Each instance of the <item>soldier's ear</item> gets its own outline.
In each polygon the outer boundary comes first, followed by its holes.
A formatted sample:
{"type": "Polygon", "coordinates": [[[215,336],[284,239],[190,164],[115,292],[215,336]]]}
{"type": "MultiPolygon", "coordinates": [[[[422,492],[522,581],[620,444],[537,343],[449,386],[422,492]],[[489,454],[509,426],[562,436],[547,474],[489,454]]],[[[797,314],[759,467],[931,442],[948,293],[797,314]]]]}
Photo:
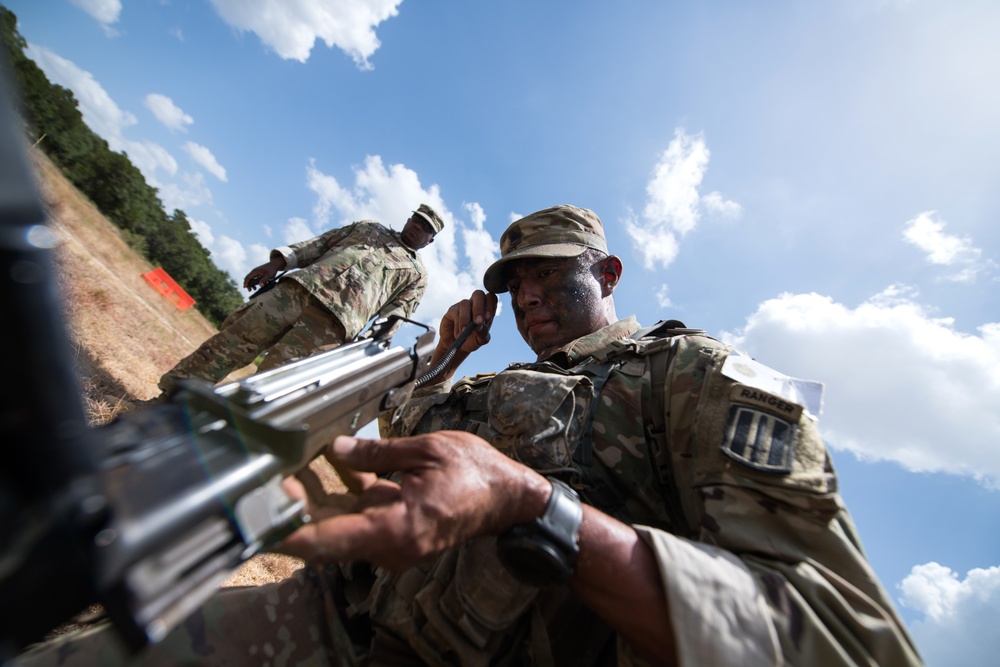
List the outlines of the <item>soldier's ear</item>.
{"type": "Polygon", "coordinates": [[[610,255],[602,262],[600,280],[602,287],[602,292],[604,296],[610,295],[617,285],[621,278],[623,269],[623,265],[620,259],[614,255],[610,255]]]}

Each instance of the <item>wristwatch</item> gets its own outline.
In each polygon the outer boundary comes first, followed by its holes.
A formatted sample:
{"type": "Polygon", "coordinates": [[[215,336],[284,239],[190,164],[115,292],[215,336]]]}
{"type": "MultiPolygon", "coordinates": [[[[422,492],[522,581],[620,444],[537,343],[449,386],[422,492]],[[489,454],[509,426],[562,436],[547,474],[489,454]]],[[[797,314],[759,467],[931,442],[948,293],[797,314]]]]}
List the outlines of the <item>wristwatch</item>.
{"type": "Polygon", "coordinates": [[[582,521],[583,511],[579,496],[570,486],[549,476],[552,492],[542,516],[529,523],[515,526],[497,539],[498,556],[507,570],[522,582],[541,587],[563,584],[573,572],[579,552],[579,533],[582,521]]]}

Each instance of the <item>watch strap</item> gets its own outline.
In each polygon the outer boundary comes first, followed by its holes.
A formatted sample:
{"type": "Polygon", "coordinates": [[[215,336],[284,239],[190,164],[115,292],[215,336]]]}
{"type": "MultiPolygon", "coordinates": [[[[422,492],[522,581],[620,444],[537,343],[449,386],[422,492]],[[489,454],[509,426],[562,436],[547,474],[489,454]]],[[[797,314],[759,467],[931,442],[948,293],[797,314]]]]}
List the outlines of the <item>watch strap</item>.
{"type": "Polygon", "coordinates": [[[579,552],[579,535],[583,514],[582,504],[577,493],[570,487],[559,480],[549,477],[552,491],[542,516],[529,523],[515,526],[497,539],[498,554],[502,563],[518,580],[537,586],[549,586],[563,584],[573,572],[579,552]]]}

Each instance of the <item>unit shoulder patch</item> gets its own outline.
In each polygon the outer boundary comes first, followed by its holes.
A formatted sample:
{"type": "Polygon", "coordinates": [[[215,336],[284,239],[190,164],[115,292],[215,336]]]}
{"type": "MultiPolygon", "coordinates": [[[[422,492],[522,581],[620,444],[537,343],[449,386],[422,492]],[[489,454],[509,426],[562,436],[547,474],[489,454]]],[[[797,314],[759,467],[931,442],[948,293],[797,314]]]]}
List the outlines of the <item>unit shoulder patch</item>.
{"type": "Polygon", "coordinates": [[[720,449],[727,456],[739,463],[758,471],[779,474],[788,474],[792,471],[797,423],[777,416],[771,412],[748,406],[735,403],[730,406],[725,433],[720,449]]]}

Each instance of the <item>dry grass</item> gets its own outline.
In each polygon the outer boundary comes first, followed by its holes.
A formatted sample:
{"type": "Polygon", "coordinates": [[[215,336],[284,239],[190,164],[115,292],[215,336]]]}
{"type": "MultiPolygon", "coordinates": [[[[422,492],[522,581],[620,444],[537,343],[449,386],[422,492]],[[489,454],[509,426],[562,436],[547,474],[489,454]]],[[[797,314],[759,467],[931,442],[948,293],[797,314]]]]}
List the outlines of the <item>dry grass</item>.
{"type": "MultiPolygon", "coordinates": [[[[141,275],[154,268],[128,246],[117,227],[104,218],[61,174],[46,157],[37,150],[31,153],[51,225],[60,240],[56,254],[59,276],[85,406],[92,425],[110,422],[134,400],[150,398],[160,393],[155,384],[164,372],[217,330],[194,308],[182,312],[146,284],[141,275]]],[[[226,580],[225,586],[256,585],[281,580],[302,565],[297,559],[275,554],[257,555],[226,580]]],[[[328,487],[343,488],[327,463],[314,462],[313,467],[328,487]]],[[[234,373],[229,379],[247,376],[255,369],[251,366],[234,373]]]]}

